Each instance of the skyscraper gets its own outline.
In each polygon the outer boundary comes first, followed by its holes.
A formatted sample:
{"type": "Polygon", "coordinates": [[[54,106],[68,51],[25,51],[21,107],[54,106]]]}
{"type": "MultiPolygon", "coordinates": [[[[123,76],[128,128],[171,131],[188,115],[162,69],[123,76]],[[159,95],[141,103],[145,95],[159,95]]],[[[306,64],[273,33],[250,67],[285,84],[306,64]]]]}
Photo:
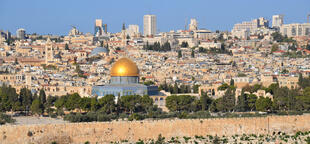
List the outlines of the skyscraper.
{"type": "Polygon", "coordinates": [[[137,35],[139,32],[139,26],[137,25],[129,25],[127,31],[127,33],[131,36],[137,35]]]}
{"type": "Polygon", "coordinates": [[[280,28],[283,24],[283,15],[273,15],[272,20],[272,28],[280,28]]]}
{"type": "Polygon", "coordinates": [[[258,18],[259,22],[259,27],[261,27],[268,28],[269,26],[269,21],[263,17],[259,17],[261,18],[258,18]]]}
{"type": "Polygon", "coordinates": [[[25,29],[20,28],[20,29],[17,30],[16,33],[17,38],[21,39],[25,39],[25,35],[26,35],[25,29]]]}
{"type": "Polygon", "coordinates": [[[156,24],[156,16],[154,15],[144,15],[144,23],[143,27],[144,29],[143,33],[144,31],[144,36],[146,36],[155,35],[156,33],[156,27],[157,29],[156,24]]]}
{"type": "Polygon", "coordinates": [[[105,33],[107,33],[107,24],[104,24],[103,28],[105,33]]]}

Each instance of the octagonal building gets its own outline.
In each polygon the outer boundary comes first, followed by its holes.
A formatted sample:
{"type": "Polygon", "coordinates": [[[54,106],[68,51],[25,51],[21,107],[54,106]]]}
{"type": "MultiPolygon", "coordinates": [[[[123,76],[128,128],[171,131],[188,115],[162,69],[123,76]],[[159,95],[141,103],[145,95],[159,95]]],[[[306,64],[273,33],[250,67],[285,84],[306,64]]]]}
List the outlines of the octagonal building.
{"type": "Polygon", "coordinates": [[[98,96],[98,99],[99,98],[105,95],[112,94],[117,97],[117,96],[134,95],[157,95],[158,93],[158,87],[156,86],[147,86],[139,83],[139,70],[136,64],[131,60],[127,58],[122,58],[113,64],[113,65],[110,71],[111,78],[109,84],[101,86],[93,86],[92,89],[92,95],[94,96],[98,96]]]}

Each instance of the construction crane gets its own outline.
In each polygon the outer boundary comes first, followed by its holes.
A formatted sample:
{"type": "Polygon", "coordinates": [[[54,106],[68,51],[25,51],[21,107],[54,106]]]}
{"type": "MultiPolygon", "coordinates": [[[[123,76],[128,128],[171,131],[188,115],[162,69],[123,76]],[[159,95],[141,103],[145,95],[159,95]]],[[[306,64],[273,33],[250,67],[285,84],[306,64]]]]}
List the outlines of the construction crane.
{"type": "Polygon", "coordinates": [[[184,29],[186,32],[187,28],[188,23],[186,22],[188,22],[186,17],[185,21],[185,25],[184,29]]]}
{"type": "Polygon", "coordinates": [[[72,25],[69,25],[73,28],[76,29],[76,26],[72,25]]]}
{"type": "Polygon", "coordinates": [[[310,15],[309,13],[307,16],[307,23],[309,23],[309,19],[310,15]]]}

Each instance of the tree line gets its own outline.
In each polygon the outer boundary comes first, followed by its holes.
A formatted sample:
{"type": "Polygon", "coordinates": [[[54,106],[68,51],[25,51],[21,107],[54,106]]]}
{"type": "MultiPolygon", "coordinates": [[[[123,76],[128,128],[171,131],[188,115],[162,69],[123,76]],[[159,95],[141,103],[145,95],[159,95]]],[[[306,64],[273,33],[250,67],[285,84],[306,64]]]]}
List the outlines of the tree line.
{"type": "Polygon", "coordinates": [[[163,52],[171,51],[171,46],[169,42],[165,42],[162,46],[160,43],[161,42],[155,42],[155,43],[151,45],[147,42],[146,45],[143,45],[143,50],[149,50],[163,52]]]}
{"type": "Polygon", "coordinates": [[[222,97],[215,99],[209,96],[207,92],[202,91],[200,98],[188,95],[178,96],[173,95],[166,98],[166,106],[170,111],[181,112],[183,111],[188,112],[196,112],[200,111],[217,112],[239,112],[262,111],[274,113],[286,111],[310,111],[310,78],[303,78],[301,75],[298,83],[300,87],[296,89],[290,89],[286,87],[279,87],[279,83],[272,84],[268,87],[264,87],[258,84],[252,86],[246,85],[242,90],[241,95],[236,98],[235,95],[235,91],[236,89],[232,82],[230,85],[226,84],[221,85],[217,90],[225,90],[225,94],[222,97]],[[253,94],[259,90],[262,90],[273,95],[273,99],[269,97],[259,97],[253,94]]]}
{"type": "Polygon", "coordinates": [[[164,83],[159,85],[159,90],[163,90],[167,92],[170,92],[172,94],[187,93],[198,93],[198,89],[200,85],[193,85],[193,86],[181,84],[182,85],[178,85],[176,82],[172,85],[173,84],[167,84],[165,81],[164,83]]]}
{"type": "MultiPolygon", "coordinates": [[[[48,115],[52,117],[61,116],[66,120],[73,122],[94,121],[106,121],[114,119],[125,118],[129,120],[137,119],[138,120],[148,118],[167,118],[171,117],[186,118],[195,118],[210,117],[210,112],[220,112],[224,113],[239,112],[262,111],[273,113],[301,111],[310,111],[310,78],[304,78],[300,75],[298,83],[300,87],[296,89],[290,89],[286,87],[281,87],[277,84],[271,84],[268,88],[261,85],[246,86],[243,88],[240,96],[235,97],[235,90],[234,83],[221,85],[218,89],[226,91],[222,97],[215,99],[209,96],[207,92],[202,91],[200,97],[185,95],[172,95],[167,97],[165,101],[166,105],[170,112],[164,112],[154,104],[153,100],[148,96],[131,95],[118,97],[113,95],[106,95],[102,97],[81,97],[78,93],[64,95],[59,97],[47,96],[42,88],[38,93],[34,93],[26,88],[22,88],[17,95],[15,88],[5,85],[0,86],[0,111],[5,112],[9,111],[16,112],[21,112],[27,115],[48,115]],[[253,94],[259,90],[263,90],[273,95],[273,99],[266,97],[259,97],[253,94]]],[[[161,89],[171,89],[178,93],[187,88],[183,86],[162,84],[161,89]]],[[[198,92],[199,85],[192,86],[198,92]]]]}

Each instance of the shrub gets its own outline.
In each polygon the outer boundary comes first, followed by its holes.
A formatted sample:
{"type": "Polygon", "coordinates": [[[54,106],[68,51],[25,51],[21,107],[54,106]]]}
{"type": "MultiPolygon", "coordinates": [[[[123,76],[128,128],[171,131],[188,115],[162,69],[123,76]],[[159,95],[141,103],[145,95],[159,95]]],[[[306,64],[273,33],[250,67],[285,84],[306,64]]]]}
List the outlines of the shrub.
{"type": "Polygon", "coordinates": [[[188,143],[188,139],[189,140],[192,138],[190,137],[183,136],[183,137],[185,141],[185,143],[188,143]]]}
{"type": "Polygon", "coordinates": [[[136,120],[142,120],[146,117],[144,115],[136,113],[134,113],[130,115],[128,119],[129,121],[136,120]]]}
{"type": "Polygon", "coordinates": [[[12,117],[8,115],[1,113],[0,114],[0,125],[7,123],[14,123],[15,121],[16,120],[12,119],[12,117]]]}
{"type": "Polygon", "coordinates": [[[33,133],[30,131],[28,131],[27,136],[29,136],[29,137],[33,136],[33,133]]]}

